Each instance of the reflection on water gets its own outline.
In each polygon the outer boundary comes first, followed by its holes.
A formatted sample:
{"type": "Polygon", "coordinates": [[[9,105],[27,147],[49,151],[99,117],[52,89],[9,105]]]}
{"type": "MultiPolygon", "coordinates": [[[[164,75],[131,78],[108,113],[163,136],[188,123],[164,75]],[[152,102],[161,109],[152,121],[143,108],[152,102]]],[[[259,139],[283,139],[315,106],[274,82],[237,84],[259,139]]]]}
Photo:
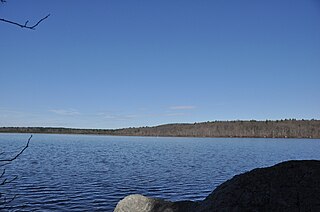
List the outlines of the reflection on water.
{"type": "MultiPolygon", "coordinates": [[[[125,137],[74,135],[44,135],[36,134],[31,141],[30,146],[21,157],[6,167],[7,176],[19,175],[18,179],[7,186],[6,191],[19,196],[10,204],[8,210],[29,211],[42,211],[46,210],[57,211],[112,211],[118,201],[127,195],[137,193],[154,197],[159,197],[171,200],[202,200],[217,186],[234,175],[258,167],[269,166],[285,160],[298,159],[320,159],[320,140],[296,139],[248,139],[226,138],[165,138],[143,137],[125,137]]],[[[0,134],[0,150],[12,151],[17,150],[24,145],[29,135],[23,134],[0,134]]]]}

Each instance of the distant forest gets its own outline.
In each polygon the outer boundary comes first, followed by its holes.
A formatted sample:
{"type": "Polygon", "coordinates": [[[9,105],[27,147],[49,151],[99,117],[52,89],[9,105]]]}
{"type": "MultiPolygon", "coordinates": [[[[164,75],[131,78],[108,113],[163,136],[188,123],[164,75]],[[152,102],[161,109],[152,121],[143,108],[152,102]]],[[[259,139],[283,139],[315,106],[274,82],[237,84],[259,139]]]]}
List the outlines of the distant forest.
{"type": "Polygon", "coordinates": [[[61,134],[89,134],[104,135],[127,136],[157,136],[180,137],[241,137],[264,138],[320,138],[320,120],[304,120],[286,119],[284,120],[280,120],[272,121],[268,120],[264,121],[257,121],[253,120],[249,121],[221,121],[205,122],[189,124],[169,124],[151,127],[128,128],[111,130],[112,129],[85,129],[63,128],[39,127],[0,127],[0,133],[38,133],[61,134]]]}

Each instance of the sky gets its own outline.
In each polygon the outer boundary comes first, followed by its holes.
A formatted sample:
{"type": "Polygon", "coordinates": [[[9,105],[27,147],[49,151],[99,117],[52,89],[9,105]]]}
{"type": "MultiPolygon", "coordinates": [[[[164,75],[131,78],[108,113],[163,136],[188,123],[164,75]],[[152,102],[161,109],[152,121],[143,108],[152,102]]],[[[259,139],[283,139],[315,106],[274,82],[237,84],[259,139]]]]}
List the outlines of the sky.
{"type": "Polygon", "coordinates": [[[0,21],[0,126],[39,126],[85,128],[115,128],[151,126],[169,123],[188,123],[219,120],[257,120],[294,118],[299,119],[320,119],[320,0],[270,0],[266,1],[246,0],[201,0],[95,0],[91,1],[77,0],[24,0],[7,0],[7,3],[0,5],[0,17],[23,23],[28,20],[32,24],[50,13],[50,17],[43,22],[34,30],[23,29],[0,21]]]}

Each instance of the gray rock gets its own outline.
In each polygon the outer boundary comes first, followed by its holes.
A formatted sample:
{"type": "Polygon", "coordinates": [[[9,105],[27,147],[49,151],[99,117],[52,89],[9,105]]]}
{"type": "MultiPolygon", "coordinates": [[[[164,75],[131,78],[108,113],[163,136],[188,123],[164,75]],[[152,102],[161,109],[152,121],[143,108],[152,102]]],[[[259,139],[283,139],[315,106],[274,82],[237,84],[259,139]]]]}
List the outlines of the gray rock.
{"type": "Polygon", "coordinates": [[[146,212],[161,211],[170,212],[174,211],[172,207],[174,203],[166,201],[160,199],[150,198],[138,194],[134,194],[126,197],[118,203],[114,211],[117,212],[146,212]]]}
{"type": "Polygon", "coordinates": [[[243,174],[237,175],[219,186],[203,201],[195,202],[190,201],[174,202],[145,197],[141,195],[132,195],[128,196],[119,202],[115,210],[117,212],[146,212],[171,211],[175,212],[184,211],[182,212],[205,211],[294,211],[320,211],[320,161],[312,160],[308,161],[289,161],[281,163],[271,167],[255,169],[243,174]]]}

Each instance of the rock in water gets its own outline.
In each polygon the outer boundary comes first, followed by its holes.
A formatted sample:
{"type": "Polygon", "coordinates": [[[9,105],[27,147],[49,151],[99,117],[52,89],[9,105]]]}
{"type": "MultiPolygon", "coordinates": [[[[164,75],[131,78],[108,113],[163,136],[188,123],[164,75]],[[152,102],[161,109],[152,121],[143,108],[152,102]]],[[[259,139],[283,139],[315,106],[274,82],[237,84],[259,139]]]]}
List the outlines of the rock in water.
{"type": "Polygon", "coordinates": [[[181,211],[185,212],[194,211],[194,209],[197,205],[197,202],[187,201],[174,202],[166,201],[161,199],[145,197],[145,196],[137,194],[133,194],[126,197],[120,201],[118,203],[114,211],[115,212],[174,212],[181,211]]]}
{"type": "Polygon", "coordinates": [[[132,195],[128,196],[119,202],[115,210],[117,212],[158,212],[162,211],[173,212],[185,212],[226,211],[313,211],[317,212],[320,211],[320,161],[312,160],[307,161],[289,161],[281,163],[271,167],[255,169],[246,173],[238,175],[227,181],[216,188],[205,200],[197,202],[186,201],[180,202],[172,202],[159,199],[150,198],[139,195],[132,195]]]}
{"type": "Polygon", "coordinates": [[[174,210],[170,207],[174,204],[172,202],[168,202],[160,199],[150,198],[138,194],[134,194],[126,197],[118,203],[114,211],[117,212],[146,212],[161,211],[170,212],[174,210]]]}

